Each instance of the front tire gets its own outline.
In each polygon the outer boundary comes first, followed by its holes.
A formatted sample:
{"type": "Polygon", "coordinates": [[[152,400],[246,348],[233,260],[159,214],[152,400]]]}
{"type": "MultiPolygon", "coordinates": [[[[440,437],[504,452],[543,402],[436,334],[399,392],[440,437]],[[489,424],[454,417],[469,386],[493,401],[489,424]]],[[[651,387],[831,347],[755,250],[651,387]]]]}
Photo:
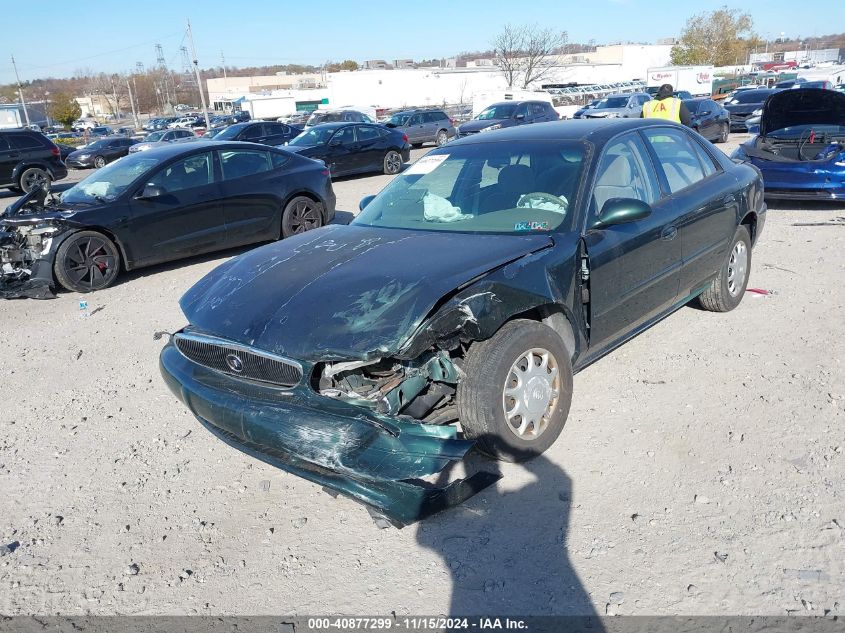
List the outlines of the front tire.
{"type": "Polygon", "coordinates": [[[24,170],[21,175],[19,181],[19,187],[23,193],[29,193],[39,186],[50,180],[49,174],[43,169],[35,167],[31,167],[24,170]]]}
{"type": "Polygon", "coordinates": [[[729,135],[730,129],[728,123],[723,123],[721,126],[719,135],[715,142],[718,143],[723,143],[727,142],[729,135]]]}
{"type": "Polygon", "coordinates": [[[383,172],[387,175],[397,175],[401,170],[403,162],[401,155],[396,150],[391,150],[386,153],[383,162],[383,172]]]}
{"type": "Polygon", "coordinates": [[[529,320],[519,319],[507,323],[490,339],[474,343],[467,352],[464,369],[465,376],[458,386],[457,401],[460,424],[466,437],[477,441],[477,447],[484,453],[500,460],[516,462],[527,460],[546,451],[559,436],[565,424],[571,404],[573,381],[570,355],[560,337],[548,326],[529,320]]]}
{"type": "Polygon", "coordinates": [[[281,221],[282,227],[281,233],[283,238],[310,230],[322,226],[323,222],[323,205],[305,196],[297,196],[290,201],[286,206],[283,212],[281,221]]]}
{"type": "Polygon", "coordinates": [[[102,156],[96,156],[94,159],[93,163],[95,168],[101,168],[105,166],[106,162],[105,158],[102,156]]]}
{"type": "Polygon", "coordinates": [[[737,230],[726,258],[717,276],[710,285],[698,298],[699,305],[706,310],[716,312],[727,312],[737,307],[743,298],[747,285],[751,267],[751,244],[749,232],[745,225],[741,225],[737,230]]]}
{"type": "Polygon", "coordinates": [[[54,269],[56,279],[67,290],[77,292],[91,292],[104,289],[112,284],[117,277],[120,267],[120,256],[116,245],[104,235],[95,231],[81,231],[72,235],[61,244],[56,254],[54,269]]]}

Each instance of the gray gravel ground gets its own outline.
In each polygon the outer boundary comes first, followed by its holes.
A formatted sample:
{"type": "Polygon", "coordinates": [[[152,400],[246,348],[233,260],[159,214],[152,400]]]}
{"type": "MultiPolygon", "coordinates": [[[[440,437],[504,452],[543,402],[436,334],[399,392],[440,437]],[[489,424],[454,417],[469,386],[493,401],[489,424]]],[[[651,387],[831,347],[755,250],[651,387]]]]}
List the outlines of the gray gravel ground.
{"type": "MultiPolygon", "coordinates": [[[[842,329],[845,234],[842,207],[785,205],[774,207],[754,256],[750,286],[770,290],[770,296],[747,295],[737,311],[717,315],[686,307],[577,376],[571,417],[559,441],[541,458],[525,465],[502,465],[503,481],[458,508],[406,529],[379,529],[361,506],[242,455],[208,435],[166,389],[158,373],[156,332],[184,326],[176,299],[198,279],[234,253],[203,257],[128,274],[113,288],[88,297],[91,317],[79,317],[78,295],[63,293],[55,301],[0,301],[0,325],[5,351],[0,373],[0,553],[0,613],[7,614],[390,614],[482,613],[755,614],[843,614],[844,563],[845,385],[842,329]]],[[[388,177],[347,178],[336,183],[340,210],[353,213],[361,196],[379,190],[388,177]]]]}

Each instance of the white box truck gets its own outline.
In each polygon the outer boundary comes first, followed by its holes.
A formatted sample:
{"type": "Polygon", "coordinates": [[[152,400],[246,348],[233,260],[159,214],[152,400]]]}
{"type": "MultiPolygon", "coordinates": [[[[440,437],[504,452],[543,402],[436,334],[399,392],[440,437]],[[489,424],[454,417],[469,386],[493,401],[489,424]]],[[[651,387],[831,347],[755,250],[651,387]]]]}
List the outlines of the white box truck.
{"type": "Polygon", "coordinates": [[[648,68],[647,91],[651,94],[655,94],[660,86],[667,83],[672,85],[675,91],[687,91],[694,96],[708,96],[712,95],[713,76],[714,66],[675,66],[648,68]]]}

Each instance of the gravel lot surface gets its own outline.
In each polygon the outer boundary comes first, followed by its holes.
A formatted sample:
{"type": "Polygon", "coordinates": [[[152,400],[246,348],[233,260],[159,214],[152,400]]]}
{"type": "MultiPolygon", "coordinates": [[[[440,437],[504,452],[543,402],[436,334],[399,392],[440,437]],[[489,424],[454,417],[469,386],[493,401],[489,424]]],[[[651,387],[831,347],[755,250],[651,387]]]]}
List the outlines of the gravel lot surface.
{"type": "MultiPolygon", "coordinates": [[[[718,315],[686,307],[576,377],[572,412],[561,438],[543,457],[525,465],[502,465],[503,481],[458,508],[402,530],[378,528],[360,505],[246,457],[207,434],[165,387],[156,365],[161,344],[152,333],[184,326],[177,298],[203,275],[239,250],[125,274],[113,288],[88,296],[90,317],[79,316],[78,295],[63,293],[54,301],[0,301],[0,325],[5,351],[0,373],[0,614],[427,614],[464,613],[771,614],[840,614],[845,610],[845,379],[842,328],[845,237],[843,207],[787,204],[773,207],[753,259],[750,287],[769,290],[769,296],[748,294],[737,310],[718,315]]],[[[348,219],[362,196],[381,189],[387,176],[342,179],[335,184],[341,216],[348,219]]],[[[15,199],[0,193],[0,206],[15,199]]]]}

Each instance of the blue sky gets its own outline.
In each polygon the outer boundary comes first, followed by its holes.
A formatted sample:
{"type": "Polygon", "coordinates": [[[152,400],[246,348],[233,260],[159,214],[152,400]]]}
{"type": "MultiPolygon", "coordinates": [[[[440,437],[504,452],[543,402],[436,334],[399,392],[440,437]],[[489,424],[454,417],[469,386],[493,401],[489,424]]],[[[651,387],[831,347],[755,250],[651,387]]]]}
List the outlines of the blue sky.
{"type": "Polygon", "coordinates": [[[14,1],[3,7],[0,25],[0,85],[14,81],[10,57],[14,53],[22,80],[48,76],[65,77],[83,69],[110,72],[128,72],[139,60],[149,67],[155,63],[154,43],[162,44],[168,65],[181,70],[186,18],[192,22],[201,67],[219,65],[222,50],[230,67],[282,63],[320,63],[327,60],[447,57],[465,50],[485,49],[503,24],[534,22],[567,30],[572,42],[652,41],[659,38],[676,36],[690,15],[728,5],[752,14],[757,32],[764,37],[821,35],[845,29],[845,3],[840,0],[816,0],[801,11],[793,0],[701,0],[689,4],[675,0],[533,0],[529,2],[494,0],[423,0],[392,2],[321,0],[314,2],[270,0],[179,2],[155,0],[118,0],[112,3],[74,2],[37,4],[14,1]]]}

